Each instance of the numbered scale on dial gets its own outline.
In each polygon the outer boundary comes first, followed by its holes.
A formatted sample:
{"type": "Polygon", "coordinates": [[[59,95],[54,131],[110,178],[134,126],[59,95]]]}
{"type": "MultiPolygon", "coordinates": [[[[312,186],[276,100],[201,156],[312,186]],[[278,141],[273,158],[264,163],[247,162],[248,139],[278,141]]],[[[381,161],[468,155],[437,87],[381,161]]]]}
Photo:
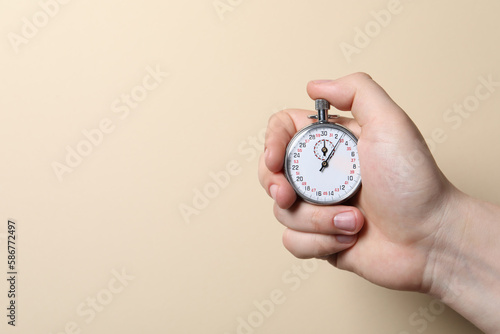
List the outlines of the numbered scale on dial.
{"type": "Polygon", "coordinates": [[[288,145],[285,157],[285,174],[288,180],[298,195],[308,202],[323,205],[329,205],[338,204],[352,197],[361,186],[361,178],[356,136],[344,126],[329,122],[328,119],[339,116],[328,115],[329,105],[328,101],[320,99],[315,101],[318,115],[308,116],[319,121],[300,130],[292,139],[288,145]]]}

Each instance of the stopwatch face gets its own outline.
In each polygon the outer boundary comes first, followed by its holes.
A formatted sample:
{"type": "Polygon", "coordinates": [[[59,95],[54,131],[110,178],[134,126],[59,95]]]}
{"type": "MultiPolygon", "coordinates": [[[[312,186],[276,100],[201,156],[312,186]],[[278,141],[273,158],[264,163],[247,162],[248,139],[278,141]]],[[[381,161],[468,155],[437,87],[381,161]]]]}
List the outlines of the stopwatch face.
{"type": "Polygon", "coordinates": [[[357,139],[346,127],[333,123],[315,123],[304,128],[294,136],[287,147],[285,159],[285,175],[297,194],[307,201],[315,204],[326,205],[338,204],[348,199],[354,195],[361,185],[361,177],[357,146],[357,139]]]}

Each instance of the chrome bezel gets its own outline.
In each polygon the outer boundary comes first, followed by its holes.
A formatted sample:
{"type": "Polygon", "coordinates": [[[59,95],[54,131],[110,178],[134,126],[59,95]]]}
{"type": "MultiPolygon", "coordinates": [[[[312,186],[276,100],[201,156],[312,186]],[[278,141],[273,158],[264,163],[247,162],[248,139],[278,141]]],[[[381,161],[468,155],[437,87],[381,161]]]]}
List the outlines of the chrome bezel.
{"type": "Polygon", "coordinates": [[[290,159],[289,158],[291,148],[295,146],[302,137],[304,133],[308,132],[312,128],[333,128],[346,133],[351,139],[358,143],[358,138],[346,127],[342,125],[336,123],[328,122],[322,123],[314,123],[309,125],[305,127],[295,134],[287,146],[285,156],[284,167],[285,175],[288,181],[296,193],[300,197],[307,202],[318,205],[335,205],[340,204],[348,200],[354,196],[358,191],[361,187],[362,179],[361,175],[356,185],[347,195],[343,197],[338,200],[330,201],[318,201],[308,197],[302,193],[297,188],[292,180],[292,176],[289,163],[290,159]]]}

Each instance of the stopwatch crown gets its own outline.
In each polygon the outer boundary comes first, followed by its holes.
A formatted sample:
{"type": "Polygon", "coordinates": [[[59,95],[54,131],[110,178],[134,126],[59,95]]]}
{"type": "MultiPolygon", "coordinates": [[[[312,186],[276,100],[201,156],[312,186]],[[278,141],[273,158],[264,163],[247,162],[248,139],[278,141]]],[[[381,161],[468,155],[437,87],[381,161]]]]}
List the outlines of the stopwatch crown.
{"type": "Polygon", "coordinates": [[[330,109],[330,105],[328,101],[324,99],[319,99],[315,100],[315,108],[317,111],[324,110],[328,110],[330,109]]]}
{"type": "Polygon", "coordinates": [[[328,119],[340,118],[339,117],[339,115],[329,115],[328,112],[329,108],[330,110],[330,105],[328,101],[324,99],[319,99],[315,100],[315,107],[317,111],[317,115],[309,115],[308,118],[313,119],[317,119],[319,123],[328,123],[328,119]]]}
{"type": "Polygon", "coordinates": [[[319,123],[328,123],[328,119],[330,118],[328,114],[328,110],[330,109],[330,105],[328,101],[324,99],[318,99],[316,100],[315,101],[315,106],[318,113],[319,114],[315,117],[310,117],[317,119],[319,123]]]}

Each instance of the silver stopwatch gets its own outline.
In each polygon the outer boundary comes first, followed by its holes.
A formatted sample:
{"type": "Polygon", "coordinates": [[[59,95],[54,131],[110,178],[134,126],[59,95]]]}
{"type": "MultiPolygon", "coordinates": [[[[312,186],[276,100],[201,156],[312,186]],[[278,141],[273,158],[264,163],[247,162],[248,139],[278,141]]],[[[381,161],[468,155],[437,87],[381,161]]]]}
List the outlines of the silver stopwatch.
{"type": "Polygon", "coordinates": [[[288,180],[298,195],[308,202],[321,205],[329,205],[338,204],[350,198],[357,192],[361,185],[361,177],[356,136],[348,129],[342,125],[330,122],[328,120],[339,116],[327,115],[330,108],[329,102],[323,99],[319,99],[315,101],[317,114],[308,117],[319,120],[318,121],[300,130],[292,139],[287,146],[284,165],[285,174],[288,180]]]}

